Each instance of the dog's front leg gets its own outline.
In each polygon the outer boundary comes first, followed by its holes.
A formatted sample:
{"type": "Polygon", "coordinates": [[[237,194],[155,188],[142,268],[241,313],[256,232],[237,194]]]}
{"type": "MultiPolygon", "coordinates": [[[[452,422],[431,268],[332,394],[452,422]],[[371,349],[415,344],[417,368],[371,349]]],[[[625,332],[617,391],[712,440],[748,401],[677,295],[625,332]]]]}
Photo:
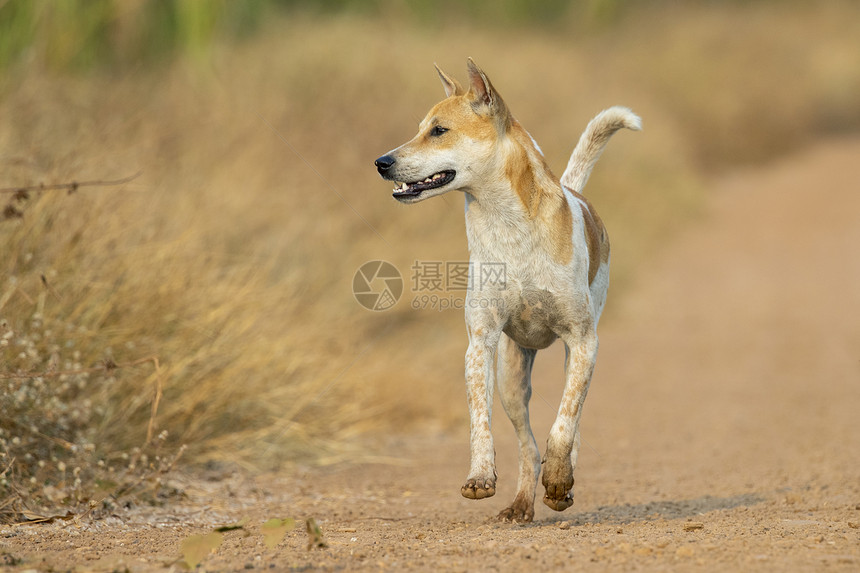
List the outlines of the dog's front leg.
{"type": "Polygon", "coordinates": [[[495,354],[499,336],[488,332],[488,327],[469,327],[469,347],[467,351],[465,365],[467,398],[470,412],[471,454],[471,465],[469,475],[461,490],[463,496],[470,499],[481,499],[495,495],[496,476],[494,459],[495,455],[491,430],[491,413],[493,398],[495,354]]]}
{"type": "Polygon", "coordinates": [[[551,430],[547,445],[542,481],[546,491],[543,501],[549,507],[557,511],[563,511],[573,504],[574,469],[576,464],[580,442],[579,425],[583,406],[596,360],[598,345],[597,335],[593,328],[588,328],[583,336],[568,336],[564,339],[566,351],[565,372],[566,379],[565,387],[557,417],[551,430]]]}

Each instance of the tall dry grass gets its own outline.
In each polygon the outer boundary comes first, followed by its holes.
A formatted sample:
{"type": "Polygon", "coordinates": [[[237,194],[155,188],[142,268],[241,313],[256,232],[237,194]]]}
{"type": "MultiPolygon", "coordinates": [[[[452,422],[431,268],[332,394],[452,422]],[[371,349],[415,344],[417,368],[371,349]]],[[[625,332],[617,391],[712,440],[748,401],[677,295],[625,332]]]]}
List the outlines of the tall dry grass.
{"type": "MultiPolygon", "coordinates": [[[[426,29],[407,19],[293,15],[273,20],[251,41],[218,44],[205,59],[181,60],[162,68],[130,68],[77,75],[25,68],[0,79],[0,186],[120,177],[142,169],[142,177],[120,188],[81,190],[73,196],[43,193],[22,204],[23,219],[0,221],[0,314],[14,334],[0,351],[0,371],[45,369],[56,351],[87,367],[109,358],[119,363],[157,355],[164,392],[154,423],[173,447],[185,442],[197,460],[233,460],[257,468],[298,460],[330,461],[373,452],[357,449],[363,436],[391,430],[443,431],[463,424],[462,353],[465,343],[461,312],[412,311],[409,278],[413,261],[466,261],[461,198],[455,194],[407,209],[395,203],[373,169],[372,159],[410,137],[424,112],[443,95],[432,62],[461,77],[466,56],[472,56],[488,72],[518,118],[541,144],[551,165],[561,170],[583,126],[594,113],[612,104],[629,105],[645,119],[642,134],[621,133],[612,142],[586,189],[608,226],[613,239],[613,297],[623,296],[638,266],[695,215],[709,174],[733,165],[765,160],[830,131],[856,130],[860,124],[856,94],[860,85],[860,7],[848,2],[815,7],[769,4],[692,7],[641,7],[616,24],[587,35],[533,29],[496,30],[442,21],[426,29]],[[375,314],[358,306],[351,293],[353,272],[373,258],[391,261],[401,269],[408,287],[403,300],[392,310],[375,314]],[[29,354],[16,346],[36,317],[39,323],[63,324],[61,335],[38,336],[29,354]]],[[[118,370],[94,397],[100,405],[74,435],[102,451],[120,451],[144,441],[152,412],[152,370],[118,370]]],[[[12,448],[12,429],[3,423],[3,447],[12,448]]]]}

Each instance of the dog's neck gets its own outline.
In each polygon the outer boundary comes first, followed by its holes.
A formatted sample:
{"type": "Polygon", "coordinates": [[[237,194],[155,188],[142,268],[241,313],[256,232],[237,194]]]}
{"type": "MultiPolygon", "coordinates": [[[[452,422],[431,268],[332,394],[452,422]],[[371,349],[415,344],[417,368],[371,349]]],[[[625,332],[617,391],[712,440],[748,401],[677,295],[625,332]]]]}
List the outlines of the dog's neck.
{"type": "Polygon", "coordinates": [[[515,120],[498,147],[493,159],[496,163],[492,170],[497,176],[484,180],[481,185],[466,193],[466,225],[470,251],[480,256],[490,256],[495,252],[516,252],[525,256],[543,252],[562,263],[570,259],[570,239],[571,225],[570,210],[560,183],[550,169],[533,139],[515,120]]]}

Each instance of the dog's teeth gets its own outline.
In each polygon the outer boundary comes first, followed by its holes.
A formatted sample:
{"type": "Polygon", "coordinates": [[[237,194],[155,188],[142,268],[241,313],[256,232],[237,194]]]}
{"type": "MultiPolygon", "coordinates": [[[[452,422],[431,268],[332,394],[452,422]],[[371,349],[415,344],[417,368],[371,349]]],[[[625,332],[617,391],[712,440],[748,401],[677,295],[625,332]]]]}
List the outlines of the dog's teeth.
{"type": "Polygon", "coordinates": [[[427,183],[433,182],[431,181],[433,180],[429,177],[427,178],[425,178],[424,182],[427,183]]]}

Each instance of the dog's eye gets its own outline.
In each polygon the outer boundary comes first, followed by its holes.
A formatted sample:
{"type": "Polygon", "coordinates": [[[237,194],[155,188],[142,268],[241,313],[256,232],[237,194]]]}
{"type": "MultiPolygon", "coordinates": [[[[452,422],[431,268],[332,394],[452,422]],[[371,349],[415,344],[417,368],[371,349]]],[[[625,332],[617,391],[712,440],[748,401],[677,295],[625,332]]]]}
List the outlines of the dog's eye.
{"type": "Polygon", "coordinates": [[[430,132],[430,136],[436,137],[440,136],[449,130],[448,129],[437,125],[432,128],[430,132]]]}

